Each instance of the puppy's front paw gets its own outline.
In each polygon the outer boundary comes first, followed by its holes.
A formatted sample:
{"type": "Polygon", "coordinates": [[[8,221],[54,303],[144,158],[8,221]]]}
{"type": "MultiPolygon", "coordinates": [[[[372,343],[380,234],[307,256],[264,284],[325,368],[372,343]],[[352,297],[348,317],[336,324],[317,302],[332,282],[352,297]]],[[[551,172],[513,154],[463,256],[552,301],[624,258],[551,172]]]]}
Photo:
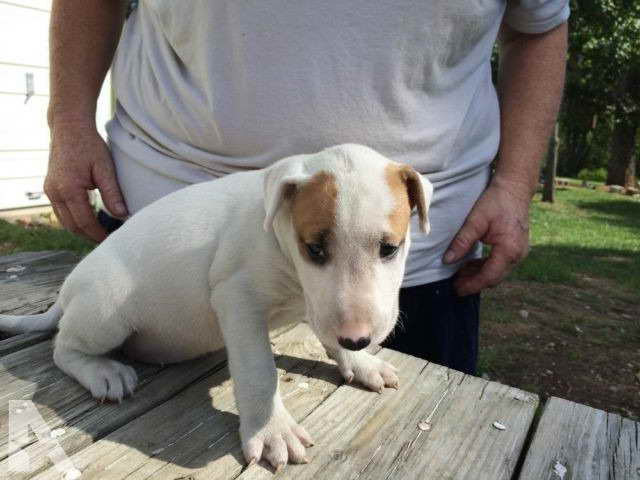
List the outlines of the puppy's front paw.
{"type": "Polygon", "coordinates": [[[283,406],[275,409],[269,420],[262,426],[252,425],[250,421],[247,425],[241,420],[240,431],[244,456],[250,465],[264,458],[278,471],[288,462],[295,463],[308,463],[306,456],[306,447],[314,446],[311,438],[304,428],[295,421],[283,406]]]}
{"type": "Polygon", "coordinates": [[[365,351],[345,351],[338,355],[337,361],[339,368],[343,376],[348,383],[355,381],[372,390],[381,393],[385,387],[398,389],[399,381],[397,374],[397,369],[391,364],[372,355],[365,351]]]}

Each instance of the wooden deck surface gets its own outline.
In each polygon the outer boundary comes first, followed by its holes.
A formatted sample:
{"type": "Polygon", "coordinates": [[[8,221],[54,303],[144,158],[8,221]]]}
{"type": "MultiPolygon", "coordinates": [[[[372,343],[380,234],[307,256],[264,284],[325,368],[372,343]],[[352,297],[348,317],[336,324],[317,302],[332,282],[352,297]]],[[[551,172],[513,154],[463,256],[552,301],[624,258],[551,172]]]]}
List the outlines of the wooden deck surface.
{"type": "MultiPolygon", "coordinates": [[[[296,479],[520,479],[601,480],[640,479],[640,435],[638,423],[585,406],[552,397],[543,407],[537,395],[455,371],[383,348],[377,354],[400,368],[401,389],[377,394],[343,383],[337,369],[305,324],[272,333],[283,401],[293,416],[307,428],[317,444],[308,451],[309,465],[288,465],[277,477],[296,479]]],[[[72,479],[76,468],[83,479],[253,479],[274,477],[273,471],[262,465],[245,468],[237,435],[238,419],[224,355],[219,353],[194,361],[167,367],[135,364],[141,381],[135,396],[119,404],[97,404],[84,389],[58,370],[52,363],[50,335],[37,334],[0,338],[0,478],[72,479]],[[31,401],[48,426],[49,438],[9,435],[10,417],[29,407],[31,401]],[[73,463],[62,473],[50,460],[57,441],[73,463]],[[29,471],[16,472],[16,452],[28,459],[29,471]]],[[[66,252],[43,252],[0,257],[0,313],[32,313],[44,310],[54,299],[61,282],[79,259],[66,252]]]]}

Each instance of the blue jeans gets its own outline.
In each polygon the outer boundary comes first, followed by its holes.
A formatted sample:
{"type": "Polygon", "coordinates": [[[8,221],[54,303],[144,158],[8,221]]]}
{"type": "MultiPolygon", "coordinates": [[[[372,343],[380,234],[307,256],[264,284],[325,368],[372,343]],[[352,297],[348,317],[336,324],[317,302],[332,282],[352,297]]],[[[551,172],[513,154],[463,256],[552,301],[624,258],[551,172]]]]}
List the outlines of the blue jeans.
{"type": "Polygon", "coordinates": [[[108,234],[113,232],[119,228],[123,223],[123,221],[112,217],[103,210],[99,210],[97,216],[98,223],[106,230],[108,234]]]}
{"type": "Polygon", "coordinates": [[[428,284],[405,288],[400,290],[400,310],[402,314],[402,320],[391,335],[383,343],[384,347],[425,359],[471,375],[476,374],[478,350],[480,294],[459,297],[453,289],[453,277],[428,284]]]}

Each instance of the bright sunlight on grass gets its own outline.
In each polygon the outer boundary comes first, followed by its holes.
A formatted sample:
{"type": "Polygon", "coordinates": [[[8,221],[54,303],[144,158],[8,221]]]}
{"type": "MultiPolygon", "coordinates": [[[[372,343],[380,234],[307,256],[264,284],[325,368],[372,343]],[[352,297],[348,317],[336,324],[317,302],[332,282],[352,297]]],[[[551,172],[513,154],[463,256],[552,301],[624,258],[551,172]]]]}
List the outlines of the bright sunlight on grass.
{"type": "Polygon", "coordinates": [[[581,275],[597,276],[614,280],[623,286],[640,291],[640,243],[640,201],[625,196],[584,189],[558,190],[556,204],[542,203],[537,197],[531,211],[531,251],[529,256],[514,274],[517,279],[570,284],[578,284],[581,275]]]}

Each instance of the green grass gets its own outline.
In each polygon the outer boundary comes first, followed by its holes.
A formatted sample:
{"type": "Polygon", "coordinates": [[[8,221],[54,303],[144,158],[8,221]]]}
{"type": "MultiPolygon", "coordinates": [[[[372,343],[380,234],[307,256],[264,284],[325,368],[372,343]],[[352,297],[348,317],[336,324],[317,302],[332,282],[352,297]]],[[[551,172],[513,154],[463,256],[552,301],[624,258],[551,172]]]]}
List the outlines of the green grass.
{"type": "Polygon", "coordinates": [[[0,219],[0,255],[6,255],[26,251],[59,250],[69,250],[82,255],[88,254],[95,245],[90,242],[82,239],[64,230],[52,228],[44,226],[32,226],[26,227],[19,225],[9,223],[0,219]]]}
{"type": "Polygon", "coordinates": [[[640,291],[640,239],[640,201],[625,196],[584,189],[557,190],[556,204],[542,203],[537,196],[531,210],[531,250],[529,256],[514,272],[515,279],[551,282],[578,285],[585,276],[610,279],[623,286],[636,291],[640,291]]]}

